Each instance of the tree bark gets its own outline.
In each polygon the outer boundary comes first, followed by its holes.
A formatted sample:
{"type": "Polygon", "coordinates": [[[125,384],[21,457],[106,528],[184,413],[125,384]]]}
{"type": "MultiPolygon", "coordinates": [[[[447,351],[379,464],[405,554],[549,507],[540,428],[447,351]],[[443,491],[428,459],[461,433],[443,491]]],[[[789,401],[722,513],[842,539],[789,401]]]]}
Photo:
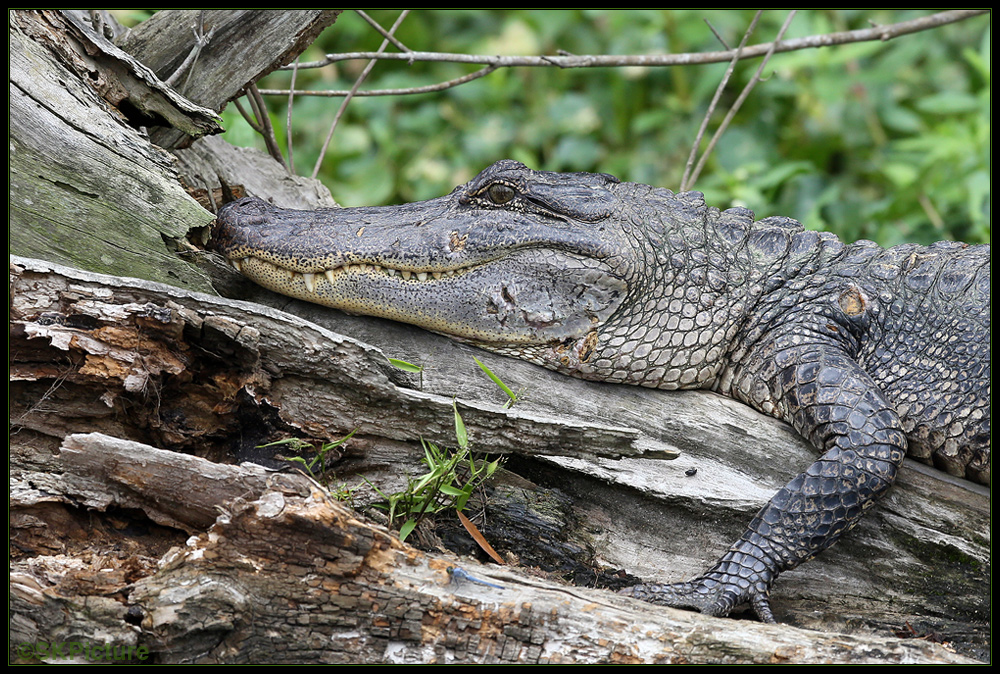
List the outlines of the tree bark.
{"type": "MultiPolygon", "coordinates": [[[[311,10],[176,10],[159,12],[118,40],[119,46],[149,67],[164,81],[173,78],[178,91],[192,101],[220,112],[229,101],[241,95],[247,83],[253,83],[276,68],[292,61],[313,42],[322,30],[333,23],[342,10],[311,10]]],[[[172,127],[160,127],[151,132],[152,140],[161,147],[172,149],[188,145],[191,141],[172,127]]]]}
{"type": "MultiPolygon", "coordinates": [[[[51,261],[10,258],[11,659],[41,654],[40,643],[110,645],[157,662],[966,662],[938,639],[975,658],[989,657],[989,491],[928,470],[906,469],[893,493],[834,549],[778,580],[773,601],[781,626],[714,618],[647,605],[600,590],[572,587],[536,569],[535,550],[503,545],[504,522],[540,527],[521,539],[571,553],[607,578],[618,568],[652,581],[680,580],[708,566],[778,486],[811,462],[815,452],[785,426],[728,399],[701,392],[674,394],[573,380],[405,326],[305,305],[253,287],[210,255],[192,250],[177,258],[164,243],[206,226],[213,216],[183,190],[173,161],[129,121],[127,97],[107,99],[116,79],[134,79],[194,131],[206,116],[132,61],[92,38],[60,12],[14,12],[11,23],[11,250],[51,261]],[[391,493],[420,471],[420,439],[454,445],[454,400],[476,448],[524,457],[519,466],[533,479],[498,485],[480,527],[512,565],[484,567],[450,553],[417,551],[377,524],[364,521],[304,476],[276,471],[287,464],[260,444],[281,436],[326,440],[357,432],[330,462],[349,488],[369,480],[391,493]],[[473,354],[527,398],[506,411],[505,397],[474,363],[473,354]],[[504,588],[446,582],[455,564],[504,588]],[[423,364],[417,375],[394,369],[385,356],[423,364]],[[235,302],[199,290],[255,300],[235,302]]],[[[228,185],[310,207],[330,198],[314,181],[295,184],[258,169],[264,161],[244,152],[236,168],[214,141],[197,141],[180,164],[188,186],[203,186],[207,205],[221,173],[228,185]]]]}

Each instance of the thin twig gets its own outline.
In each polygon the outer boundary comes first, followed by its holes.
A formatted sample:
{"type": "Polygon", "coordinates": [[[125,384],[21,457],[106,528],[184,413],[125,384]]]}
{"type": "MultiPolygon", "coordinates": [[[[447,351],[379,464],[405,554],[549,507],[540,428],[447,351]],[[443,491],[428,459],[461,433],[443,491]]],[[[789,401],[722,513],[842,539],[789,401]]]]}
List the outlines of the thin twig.
{"type": "MultiPolygon", "coordinates": [[[[335,129],[348,104],[353,97],[355,93],[372,69],[377,61],[377,59],[371,59],[357,79],[351,91],[344,99],[336,114],[318,157],[312,175],[312,179],[316,178],[335,129]]],[[[390,34],[395,32],[398,27],[408,14],[410,10],[403,10],[389,31],[390,34]]],[[[378,53],[382,53],[389,43],[388,38],[381,43],[378,53]]]]}
{"type": "Polygon", "coordinates": [[[212,27],[206,36],[204,32],[204,10],[200,11],[198,23],[192,29],[194,35],[195,43],[190,52],[183,62],[178,67],[166,82],[169,86],[173,87],[182,74],[187,73],[184,83],[178,90],[182,95],[186,90],[188,84],[195,70],[195,66],[202,50],[208,45],[215,33],[215,26],[212,27]]]}
{"type": "MultiPolygon", "coordinates": [[[[498,67],[488,66],[467,75],[435,84],[418,87],[395,89],[386,89],[369,91],[335,90],[299,90],[294,93],[300,96],[307,96],[340,97],[350,95],[355,97],[370,96],[384,96],[403,95],[438,92],[478,79],[493,72],[498,67]]],[[[290,95],[291,89],[261,89],[260,94],[265,95],[290,95]]]]}
{"type": "Polygon", "coordinates": [[[792,10],[789,14],[778,33],[777,38],[772,44],[772,51],[766,54],[754,75],[744,88],[713,136],[690,178],[689,184],[695,183],[715,145],[751,91],[760,80],[761,74],[768,61],[775,51],[773,48],[779,45],[782,37],[796,14],[797,10],[792,10]]]}
{"type": "Polygon", "coordinates": [[[256,116],[247,112],[241,103],[239,99],[234,99],[233,103],[234,103],[237,109],[246,121],[254,131],[260,134],[263,134],[263,129],[257,121],[256,116]]]}
{"type": "MultiPolygon", "coordinates": [[[[729,45],[710,22],[706,19],[703,19],[705,23],[716,38],[723,46],[726,50],[730,49],[729,45]]],[[[758,18],[763,10],[758,10],[757,16],[758,18]]]]}
{"type": "Polygon", "coordinates": [[[266,106],[255,84],[251,84],[246,89],[247,98],[251,105],[258,120],[258,124],[255,128],[262,136],[269,153],[278,162],[288,171],[289,168],[282,155],[278,145],[266,106]]]}
{"type": "MultiPolygon", "coordinates": [[[[294,175],[295,171],[293,152],[292,121],[292,116],[295,85],[298,70],[297,66],[298,60],[297,58],[294,65],[293,63],[293,68],[290,87],[288,93],[288,99],[286,115],[286,136],[287,160],[289,172],[294,175]]],[[[262,93],[259,89],[257,93],[262,93]]]]}
{"type": "MultiPolygon", "coordinates": [[[[644,66],[669,66],[729,62],[734,54],[734,50],[711,52],[657,55],[583,55],[511,56],[477,55],[431,52],[408,52],[404,54],[376,52],[357,52],[327,55],[323,60],[299,64],[299,68],[318,68],[340,61],[368,59],[437,62],[450,62],[508,67],[554,67],[567,68],[644,66]]],[[[760,57],[770,52],[781,53],[805,49],[876,40],[884,41],[904,35],[931,29],[987,13],[991,10],[953,10],[890,25],[791,39],[777,43],[767,43],[745,47],[741,59],[760,57]]]]}
{"type": "MultiPolygon", "coordinates": [[[[754,30],[762,14],[762,10],[758,10],[745,33],[717,88],[713,98],[704,116],[688,157],[680,185],[680,191],[686,191],[689,187],[689,179],[696,155],[710,119],[721,96],[733,72],[747,41],[754,30]]],[[[721,36],[716,36],[722,41],[721,36]]]]}
{"type": "Polygon", "coordinates": [[[925,193],[921,193],[918,197],[918,202],[932,224],[935,227],[939,230],[943,230],[946,228],[946,224],[939,213],[925,193]]]}
{"type": "Polygon", "coordinates": [[[367,22],[386,39],[388,40],[402,52],[406,53],[410,53],[411,51],[389,32],[388,32],[379,24],[362,10],[356,10],[354,11],[367,22]]]}

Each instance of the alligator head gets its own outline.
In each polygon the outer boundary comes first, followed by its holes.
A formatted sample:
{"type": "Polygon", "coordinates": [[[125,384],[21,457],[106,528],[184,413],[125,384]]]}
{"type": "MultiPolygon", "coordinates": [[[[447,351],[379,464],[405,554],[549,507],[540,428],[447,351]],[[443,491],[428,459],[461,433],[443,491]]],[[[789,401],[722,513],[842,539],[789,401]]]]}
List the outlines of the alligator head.
{"type": "Polygon", "coordinates": [[[562,359],[593,346],[595,331],[615,313],[626,297],[636,261],[620,227],[608,225],[619,205],[613,189],[619,181],[606,174],[567,174],[531,171],[517,161],[499,161],[445,197],[397,206],[298,211],[278,208],[256,198],[246,198],[220,208],[212,245],[247,277],[276,292],[351,312],[402,321],[495,350],[518,350],[518,356],[531,358],[531,348],[557,348],[562,359]]]}

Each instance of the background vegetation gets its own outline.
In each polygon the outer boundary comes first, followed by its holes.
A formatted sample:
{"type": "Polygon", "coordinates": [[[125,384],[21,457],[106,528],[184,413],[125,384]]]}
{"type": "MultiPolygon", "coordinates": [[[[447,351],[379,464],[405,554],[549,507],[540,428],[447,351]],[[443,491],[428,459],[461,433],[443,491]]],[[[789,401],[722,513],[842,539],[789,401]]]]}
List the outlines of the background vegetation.
{"type": "MultiPolygon", "coordinates": [[[[793,216],[811,228],[832,230],[846,240],[870,238],[884,245],[949,238],[981,243],[990,239],[990,16],[984,16],[897,39],[777,54],[716,148],[696,187],[716,206],[744,205],[763,215],[793,216]]],[[[698,127],[727,64],[663,68],[502,69],[482,79],[440,93],[353,99],[333,136],[320,176],[342,205],[397,203],[442,195],[497,159],[510,157],[542,170],[609,172],[621,179],[677,188],[698,127]]],[[[734,47],[751,21],[753,11],[645,10],[561,10],[529,11],[444,10],[411,12],[395,35],[410,49],[481,54],[630,54],[714,51],[722,48],[706,20],[734,47]]],[[[296,98],[293,121],[295,162],[299,173],[309,174],[341,98],[296,98]]],[[[932,11],[817,10],[799,12],[786,37],[797,37],[895,23],[932,11]]],[[[475,66],[381,61],[361,88],[415,87],[471,73],[475,66]]],[[[383,39],[356,14],[347,10],[302,58],[313,61],[326,52],[375,51],[383,39]]],[[[298,88],[349,89],[366,62],[352,61],[298,74],[298,88]]],[[[709,129],[711,133],[760,61],[741,61],[709,129]]],[[[231,104],[225,113],[228,140],[239,145],[262,145],[231,104]]],[[[771,41],[788,12],[767,10],[749,44],[771,41]]],[[[269,97],[273,122],[283,144],[286,98],[269,97]]],[[[260,84],[261,88],[287,88],[291,73],[276,73],[260,84]]],[[[387,29],[397,17],[396,9],[370,13],[387,29]]]]}

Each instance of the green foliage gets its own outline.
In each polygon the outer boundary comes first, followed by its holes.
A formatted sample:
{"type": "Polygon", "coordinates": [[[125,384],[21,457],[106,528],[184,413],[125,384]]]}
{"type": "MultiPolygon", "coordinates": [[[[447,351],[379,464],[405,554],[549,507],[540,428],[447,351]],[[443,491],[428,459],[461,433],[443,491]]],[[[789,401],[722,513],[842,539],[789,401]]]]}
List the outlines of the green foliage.
{"type": "MultiPolygon", "coordinates": [[[[369,481],[369,485],[386,501],[381,507],[387,511],[390,527],[401,521],[399,528],[401,540],[405,540],[427,514],[453,508],[460,511],[464,509],[475,488],[490,478],[503,463],[502,457],[490,462],[483,460],[477,462],[469,446],[468,433],[457,407],[457,403],[453,401],[455,431],[458,450],[445,450],[432,443],[421,440],[425,455],[422,461],[429,468],[428,472],[417,478],[407,478],[407,487],[402,491],[387,495],[369,481]]],[[[511,407],[519,397],[496,375],[484,364],[473,356],[476,363],[510,399],[504,407],[511,407]]],[[[419,367],[405,361],[389,358],[390,362],[406,371],[421,371],[419,367]]]]}
{"type": "MultiPolygon", "coordinates": [[[[718,145],[697,186],[717,206],[744,205],[763,215],[795,216],[811,228],[832,230],[847,240],[870,237],[884,244],[952,238],[982,242],[990,236],[990,20],[985,16],[892,40],[806,50],[774,55],[765,74],[718,145]]],[[[439,93],[354,99],[336,131],[320,175],[343,205],[396,203],[440,196],[499,158],[510,157],[542,170],[607,171],[623,179],[676,188],[697,129],[726,64],[669,68],[503,69],[477,81],[439,93]]],[[[412,50],[489,54],[635,54],[715,51],[721,48],[705,20],[734,46],[752,17],[752,11],[652,10],[448,10],[411,12],[397,35],[412,50]]],[[[894,23],[928,14],[929,10],[806,10],[795,16],[788,38],[894,23]]],[[[297,172],[309,174],[341,99],[296,98],[293,123],[297,172]]],[[[382,61],[361,88],[411,87],[439,82],[471,72],[471,65],[382,61]]],[[[345,12],[303,57],[316,60],[322,53],[377,49],[382,39],[353,12],[345,12]]],[[[366,62],[350,61],[318,71],[299,71],[298,85],[307,88],[349,89],[366,62]]],[[[767,10],[749,44],[771,41],[787,12],[767,10]]],[[[755,59],[739,64],[722,104],[731,102],[759,64],[755,59]]],[[[245,125],[231,106],[225,116],[232,142],[246,145],[245,125]]],[[[273,120],[282,144],[286,100],[271,97],[273,120]]],[[[265,87],[287,87],[289,73],[276,73],[261,84],[265,87]]],[[[384,27],[392,24],[399,11],[385,10],[371,13],[384,27]]],[[[725,112],[718,109],[708,131],[716,129],[725,112]]]]}
{"type": "MultiPolygon", "coordinates": [[[[285,457],[288,461],[300,464],[311,477],[318,480],[318,476],[314,471],[318,466],[321,470],[326,464],[327,455],[332,451],[344,443],[356,433],[356,429],[344,437],[335,441],[322,444],[312,460],[307,460],[303,457],[299,456],[285,457]]],[[[279,446],[287,446],[290,450],[298,453],[305,452],[311,452],[315,449],[312,444],[298,438],[288,438],[259,446],[259,448],[279,446]]]]}
{"type": "MultiPolygon", "coordinates": [[[[366,483],[385,501],[377,506],[387,511],[390,528],[398,525],[401,540],[405,540],[425,516],[447,509],[463,510],[476,488],[494,475],[504,461],[502,457],[491,461],[477,460],[471,450],[467,431],[456,404],[453,400],[454,420],[457,450],[448,450],[421,439],[424,455],[422,461],[428,468],[427,472],[416,478],[408,477],[406,489],[388,495],[366,479],[366,483]]],[[[328,454],[353,436],[356,430],[342,438],[322,445],[311,460],[299,456],[283,457],[287,460],[300,464],[313,479],[321,481],[328,454]]],[[[314,452],[312,443],[296,438],[287,438],[258,447],[285,446],[295,453],[314,452]]],[[[477,364],[509,397],[509,408],[519,397],[482,363],[474,357],[477,364]]],[[[341,501],[352,501],[356,488],[341,484],[329,490],[332,497],[341,501]]],[[[388,358],[389,362],[396,367],[409,372],[422,372],[422,367],[400,359],[388,358]]]]}
{"type": "Polygon", "coordinates": [[[457,408],[457,404],[453,403],[457,443],[459,447],[454,451],[441,448],[432,443],[421,440],[424,451],[423,462],[429,470],[418,478],[408,477],[405,490],[388,495],[369,482],[369,484],[386,502],[379,507],[386,509],[390,527],[399,526],[400,539],[404,541],[426,515],[449,509],[463,510],[476,488],[495,473],[502,463],[502,458],[489,462],[482,460],[477,462],[469,448],[467,432],[457,408]]]}

